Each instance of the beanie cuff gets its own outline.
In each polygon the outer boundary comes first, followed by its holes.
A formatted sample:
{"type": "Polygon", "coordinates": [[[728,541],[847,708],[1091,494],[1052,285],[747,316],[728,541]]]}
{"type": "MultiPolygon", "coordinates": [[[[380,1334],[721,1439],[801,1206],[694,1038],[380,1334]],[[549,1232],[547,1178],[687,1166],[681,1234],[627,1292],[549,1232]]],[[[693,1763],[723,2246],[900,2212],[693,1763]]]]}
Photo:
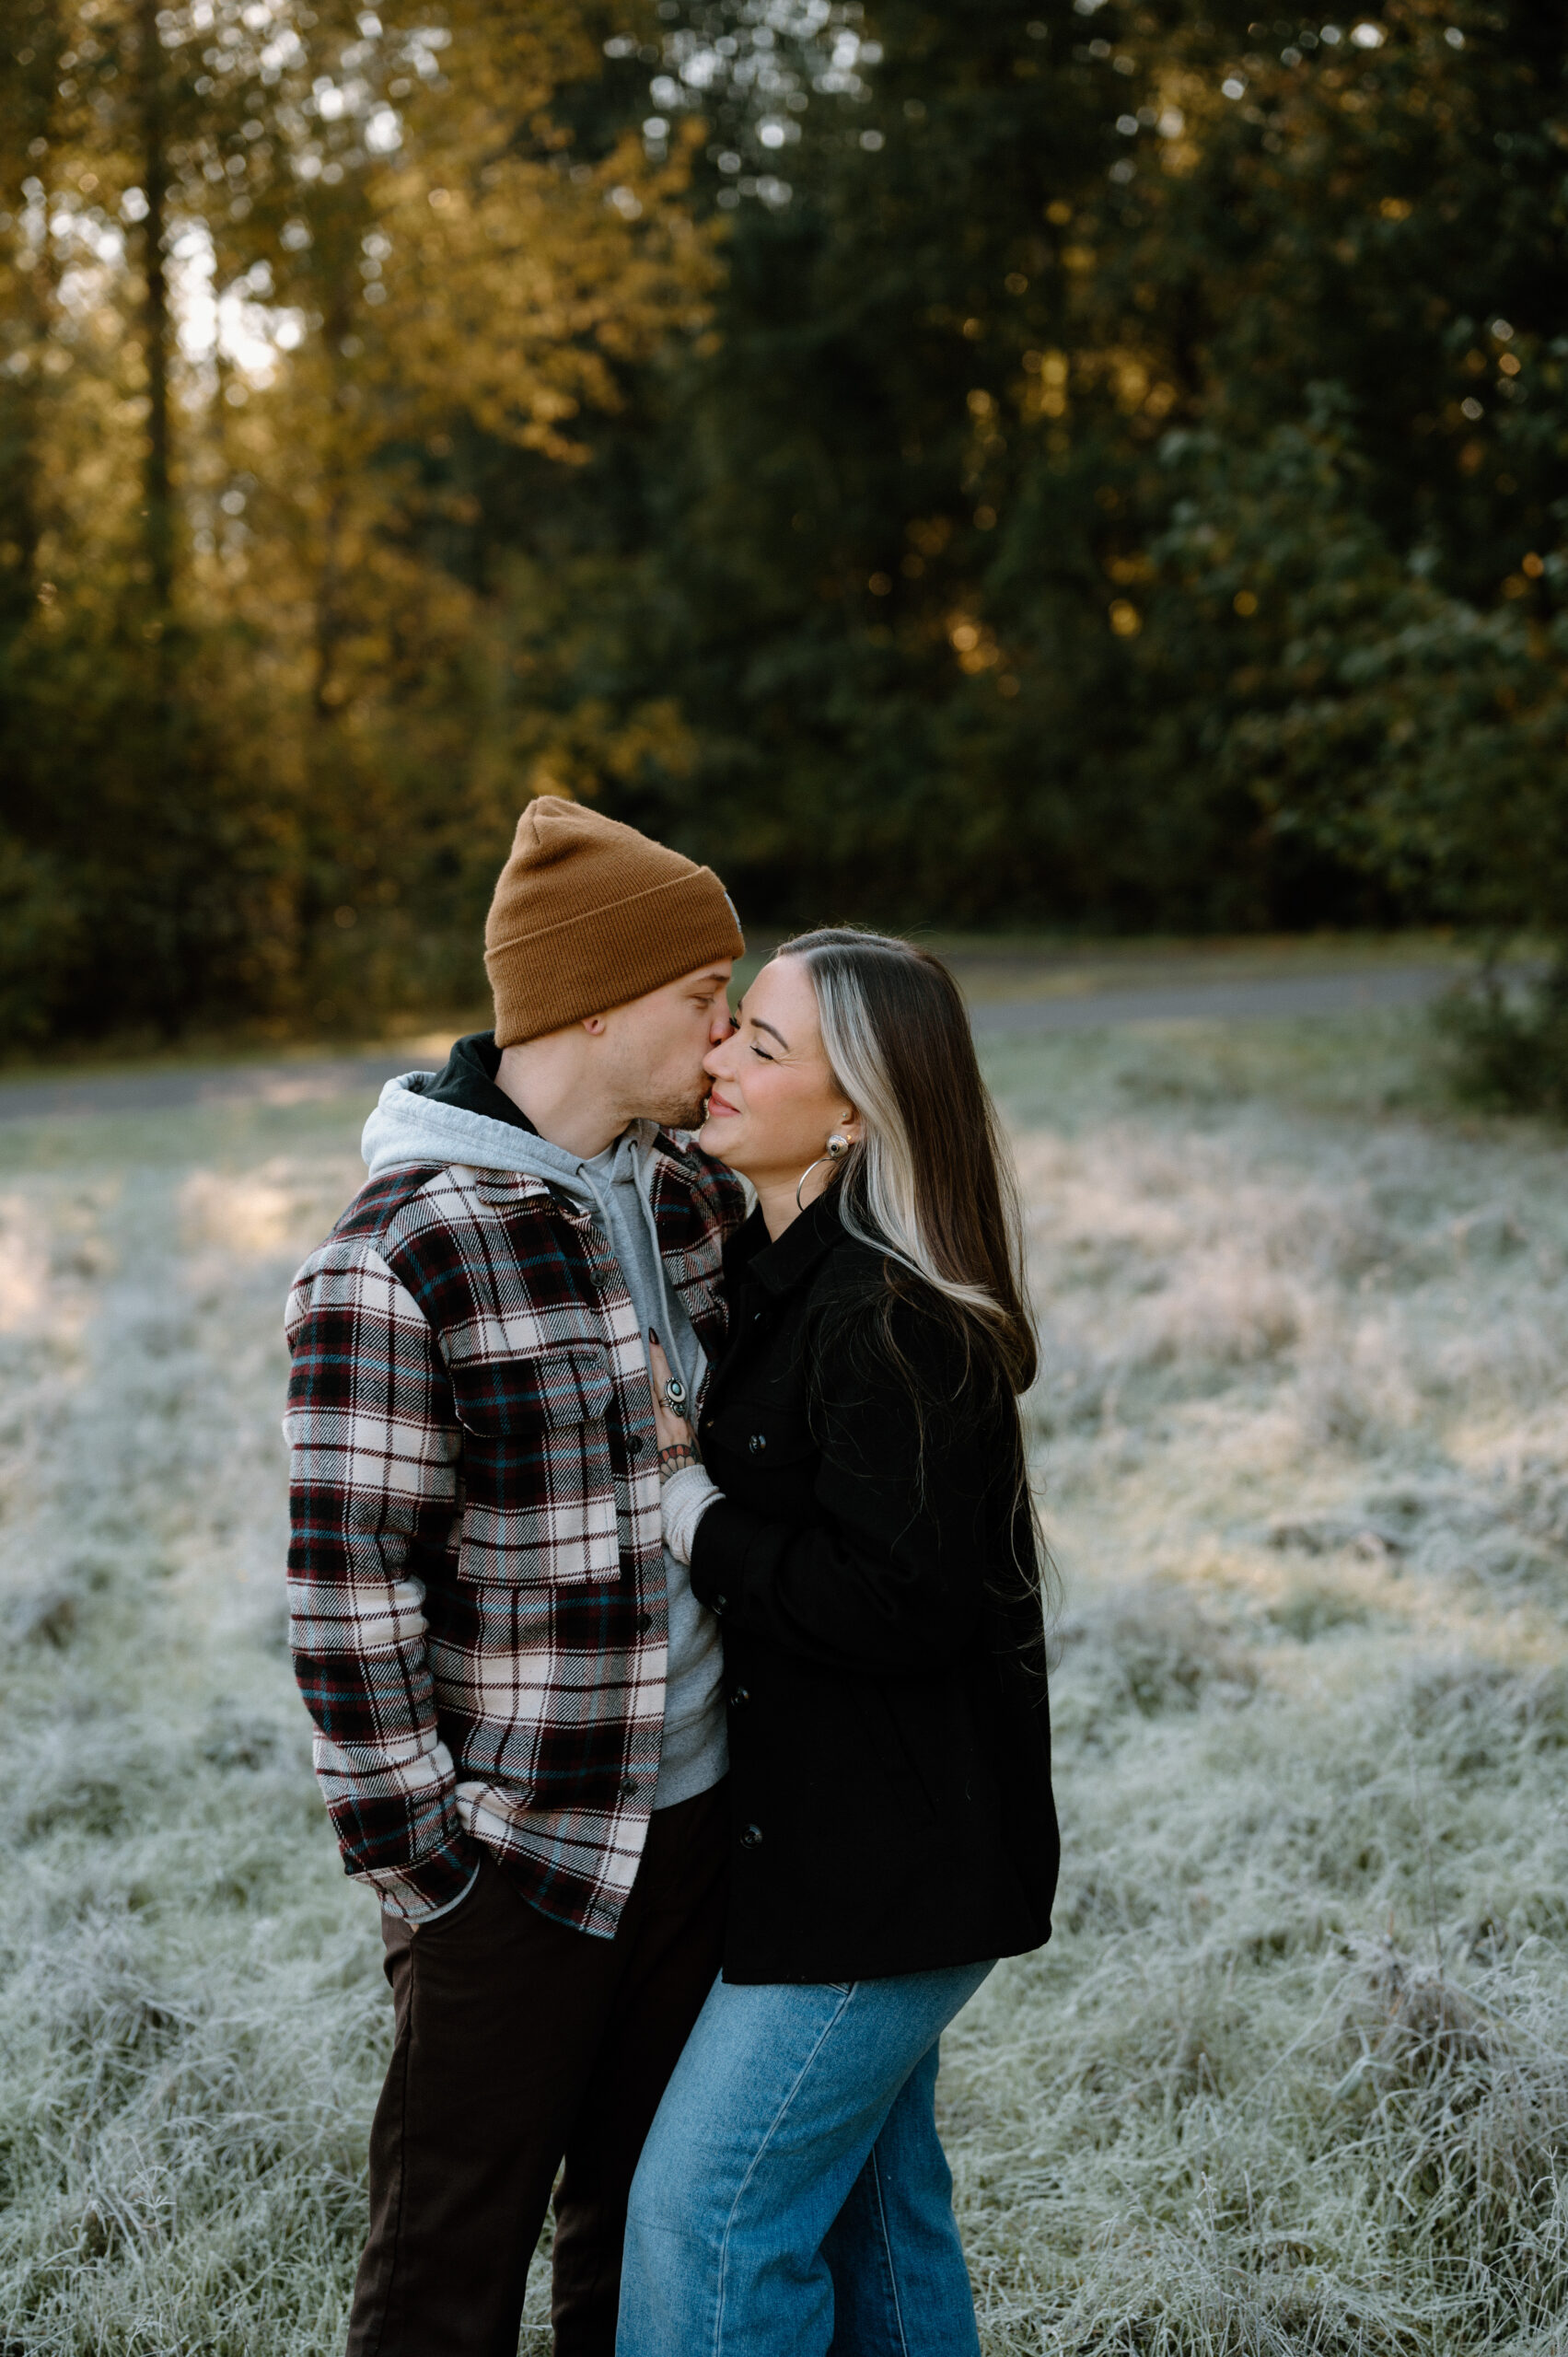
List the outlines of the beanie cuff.
{"type": "Polygon", "coordinates": [[[620,900],[492,944],[484,955],[495,1003],[495,1044],[502,1048],[524,1043],[656,991],[701,967],[705,960],[734,959],[744,953],[744,941],[729,898],[714,873],[703,866],[620,900]]]}

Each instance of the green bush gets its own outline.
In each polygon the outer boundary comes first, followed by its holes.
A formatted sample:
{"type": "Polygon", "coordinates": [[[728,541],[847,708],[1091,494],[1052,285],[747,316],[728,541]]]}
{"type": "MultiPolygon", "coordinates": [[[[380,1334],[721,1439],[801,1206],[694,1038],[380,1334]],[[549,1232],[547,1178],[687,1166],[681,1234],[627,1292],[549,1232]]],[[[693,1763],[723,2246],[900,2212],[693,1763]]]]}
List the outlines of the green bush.
{"type": "Polygon", "coordinates": [[[1546,971],[1523,984],[1511,982],[1495,961],[1489,961],[1478,977],[1443,1000],[1436,1010],[1437,1026],[1451,1046],[1456,1092],[1466,1101],[1493,1109],[1568,1114],[1568,955],[1561,955],[1546,971]]]}

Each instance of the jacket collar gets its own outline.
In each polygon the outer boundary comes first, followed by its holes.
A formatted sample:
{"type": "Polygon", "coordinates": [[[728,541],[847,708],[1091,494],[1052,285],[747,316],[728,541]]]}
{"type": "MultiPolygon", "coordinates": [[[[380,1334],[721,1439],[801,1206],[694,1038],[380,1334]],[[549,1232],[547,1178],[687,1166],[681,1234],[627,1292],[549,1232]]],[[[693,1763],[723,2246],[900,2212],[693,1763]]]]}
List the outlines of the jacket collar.
{"type": "Polygon", "coordinates": [[[837,1186],[816,1199],[776,1241],[769,1241],[760,1210],[753,1213],[738,1239],[738,1248],[747,1255],[747,1272],[771,1293],[778,1296],[798,1285],[844,1236],[837,1202],[837,1186]]]}

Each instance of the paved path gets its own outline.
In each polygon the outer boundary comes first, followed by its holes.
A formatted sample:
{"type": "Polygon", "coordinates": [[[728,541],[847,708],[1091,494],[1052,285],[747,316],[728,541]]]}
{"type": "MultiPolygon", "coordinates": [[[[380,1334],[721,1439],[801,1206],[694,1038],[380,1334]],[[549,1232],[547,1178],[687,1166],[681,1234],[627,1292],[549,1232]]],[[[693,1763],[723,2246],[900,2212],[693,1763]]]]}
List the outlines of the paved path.
{"type": "MultiPolygon", "coordinates": [[[[1148,1022],[1249,1020],[1274,1017],[1342,1015],[1365,1009],[1415,1004],[1432,998],[1453,979],[1452,969],[1414,967],[1096,992],[1080,996],[1051,995],[975,1002],[972,1019],[977,1035],[1057,1033],[1148,1022]]],[[[430,1060],[409,1047],[357,1056],[167,1068],[60,1078],[0,1081],[0,1120],[99,1114],[144,1114],[206,1105],[292,1105],[374,1093],[385,1080],[430,1060]]]]}
{"type": "Polygon", "coordinates": [[[1191,1020],[1225,1021],[1345,1014],[1373,1008],[1419,1004],[1434,997],[1456,978],[1450,968],[1390,968],[1336,973],[1120,989],[1089,994],[976,1002],[971,1014],[976,1034],[1077,1031],[1125,1024],[1191,1020]]]}
{"type": "Polygon", "coordinates": [[[78,1078],[0,1082],[0,1120],[97,1114],[142,1114],[207,1105],[267,1104],[287,1106],[377,1091],[385,1079],[430,1061],[409,1049],[361,1056],[204,1066],[182,1065],[139,1072],[86,1074],[78,1078]]]}

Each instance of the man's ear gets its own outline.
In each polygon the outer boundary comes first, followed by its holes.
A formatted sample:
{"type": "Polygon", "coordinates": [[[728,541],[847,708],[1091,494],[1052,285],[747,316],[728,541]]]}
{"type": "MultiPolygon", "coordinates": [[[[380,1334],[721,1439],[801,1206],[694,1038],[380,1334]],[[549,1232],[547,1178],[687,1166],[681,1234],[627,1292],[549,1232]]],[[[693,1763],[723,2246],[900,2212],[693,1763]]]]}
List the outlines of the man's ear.
{"type": "Polygon", "coordinates": [[[592,1037],[602,1036],[607,1028],[607,1021],[604,1015],[594,1015],[581,1018],[580,1027],[592,1037]]]}

